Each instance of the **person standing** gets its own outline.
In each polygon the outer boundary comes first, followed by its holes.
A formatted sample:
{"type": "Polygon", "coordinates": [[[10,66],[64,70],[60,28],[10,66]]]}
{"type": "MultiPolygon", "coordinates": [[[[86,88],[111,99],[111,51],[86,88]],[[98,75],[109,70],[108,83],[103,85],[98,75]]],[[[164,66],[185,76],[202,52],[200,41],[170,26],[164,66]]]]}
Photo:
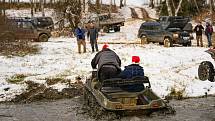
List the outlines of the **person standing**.
{"type": "Polygon", "coordinates": [[[197,22],[199,23],[195,26],[194,30],[196,34],[197,46],[199,46],[199,40],[201,44],[201,47],[203,47],[202,34],[202,33],[204,29],[204,28],[201,24],[201,22],[197,22]]]}
{"type": "Polygon", "coordinates": [[[77,28],[75,30],[75,34],[77,38],[78,50],[79,55],[81,52],[81,46],[82,44],[84,49],[83,52],[86,53],[86,49],[85,34],[86,30],[82,27],[81,23],[79,23],[77,28]]]}
{"type": "Polygon", "coordinates": [[[92,52],[95,52],[95,48],[97,52],[99,51],[98,48],[97,39],[98,41],[98,30],[95,26],[94,23],[91,22],[89,26],[87,36],[90,40],[91,48],[92,48],[92,52]]]}
{"type": "Polygon", "coordinates": [[[208,43],[208,47],[212,46],[212,42],[211,37],[212,37],[213,29],[212,25],[208,22],[206,24],[205,34],[207,37],[208,43]]]}

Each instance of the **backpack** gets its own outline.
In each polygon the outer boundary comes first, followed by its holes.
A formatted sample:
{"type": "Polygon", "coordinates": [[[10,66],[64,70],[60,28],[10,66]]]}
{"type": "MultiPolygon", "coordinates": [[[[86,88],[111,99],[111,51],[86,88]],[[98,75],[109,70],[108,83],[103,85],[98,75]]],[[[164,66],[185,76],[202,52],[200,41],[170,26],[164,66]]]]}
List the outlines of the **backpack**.
{"type": "Polygon", "coordinates": [[[213,27],[212,26],[208,26],[207,31],[209,34],[213,33],[213,27]]]}

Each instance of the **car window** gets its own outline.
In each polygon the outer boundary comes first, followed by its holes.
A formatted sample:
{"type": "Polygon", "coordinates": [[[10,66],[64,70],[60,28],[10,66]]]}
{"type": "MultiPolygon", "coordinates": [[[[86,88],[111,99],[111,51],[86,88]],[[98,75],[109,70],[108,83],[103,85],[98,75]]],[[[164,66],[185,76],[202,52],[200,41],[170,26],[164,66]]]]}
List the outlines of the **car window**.
{"type": "Polygon", "coordinates": [[[23,28],[26,29],[31,29],[32,27],[32,26],[31,22],[22,22],[23,28]]]}
{"type": "Polygon", "coordinates": [[[161,26],[157,26],[153,25],[151,26],[147,26],[143,25],[142,28],[142,29],[147,30],[161,30],[161,26]]]}
{"type": "Polygon", "coordinates": [[[168,19],[166,17],[162,17],[158,20],[161,21],[166,21],[168,19]]]}

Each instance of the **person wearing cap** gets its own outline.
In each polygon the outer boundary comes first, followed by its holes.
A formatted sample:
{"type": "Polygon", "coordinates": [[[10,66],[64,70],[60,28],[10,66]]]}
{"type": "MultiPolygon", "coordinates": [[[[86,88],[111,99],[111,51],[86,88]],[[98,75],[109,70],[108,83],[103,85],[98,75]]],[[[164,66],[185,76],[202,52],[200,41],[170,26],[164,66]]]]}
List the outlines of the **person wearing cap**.
{"type": "Polygon", "coordinates": [[[81,23],[79,23],[77,28],[75,29],[75,33],[77,40],[78,48],[78,52],[80,55],[81,51],[81,45],[83,45],[84,51],[83,49],[84,54],[86,52],[86,48],[85,35],[86,30],[83,28],[81,23]]]}
{"type": "Polygon", "coordinates": [[[95,26],[93,22],[91,22],[88,28],[87,37],[88,38],[90,39],[91,49],[92,47],[92,52],[96,51],[95,50],[95,48],[97,52],[98,50],[98,46],[97,42],[98,38],[98,30],[95,26]]]}
{"type": "Polygon", "coordinates": [[[109,49],[109,46],[106,44],[105,44],[102,49],[102,50],[98,52],[92,60],[91,63],[92,68],[95,69],[96,69],[97,64],[98,65],[97,74],[97,78],[101,81],[107,79],[113,78],[117,76],[121,71],[121,61],[119,57],[113,50],[109,49]]]}
{"type": "MultiPolygon", "coordinates": [[[[133,77],[140,76],[144,76],[144,71],[143,67],[139,65],[140,60],[139,56],[132,56],[132,64],[131,64],[127,66],[125,66],[125,68],[119,75],[120,78],[125,79],[132,79],[133,77]]],[[[138,91],[142,91],[144,89],[144,85],[142,84],[133,84],[135,85],[123,86],[121,88],[127,91],[135,92],[138,91]]]]}

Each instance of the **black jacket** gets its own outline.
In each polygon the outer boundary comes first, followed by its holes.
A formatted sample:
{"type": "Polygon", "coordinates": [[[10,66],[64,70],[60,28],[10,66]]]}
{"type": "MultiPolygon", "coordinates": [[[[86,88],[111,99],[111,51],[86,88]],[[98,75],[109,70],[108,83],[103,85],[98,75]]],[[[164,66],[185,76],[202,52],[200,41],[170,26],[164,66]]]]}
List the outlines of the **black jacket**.
{"type": "Polygon", "coordinates": [[[98,64],[98,68],[97,70],[99,73],[99,71],[103,65],[112,65],[116,66],[117,69],[121,70],[121,61],[119,57],[115,52],[110,49],[106,48],[108,49],[104,49],[98,52],[92,60],[91,63],[92,68],[95,69],[96,69],[97,64],[98,64]]]}
{"type": "Polygon", "coordinates": [[[120,73],[119,77],[126,79],[131,79],[132,77],[139,76],[144,76],[144,72],[143,67],[142,67],[138,64],[132,64],[124,67],[126,68],[120,73]]]}
{"type": "Polygon", "coordinates": [[[199,25],[195,26],[194,30],[196,33],[196,35],[202,35],[202,31],[203,33],[204,27],[202,25],[199,25]]]}

